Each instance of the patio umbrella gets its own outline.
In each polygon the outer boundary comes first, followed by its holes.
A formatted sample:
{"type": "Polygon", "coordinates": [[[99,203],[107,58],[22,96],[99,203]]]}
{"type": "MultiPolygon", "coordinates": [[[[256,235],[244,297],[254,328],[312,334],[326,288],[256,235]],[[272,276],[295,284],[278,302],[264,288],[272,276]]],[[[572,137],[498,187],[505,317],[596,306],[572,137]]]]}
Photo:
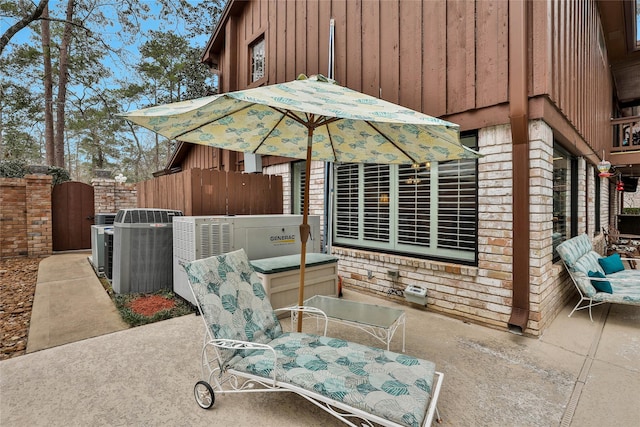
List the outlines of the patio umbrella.
{"type": "MultiPolygon", "coordinates": [[[[332,162],[394,164],[411,164],[479,157],[478,153],[459,143],[459,126],[338,85],[335,81],[319,75],[308,78],[302,74],[297,80],[148,108],[121,114],[122,117],[168,138],[243,152],[306,159],[303,220],[300,227],[301,247],[300,282],[298,304],[303,305],[306,249],[310,229],[308,222],[310,162],[316,160],[332,162]]],[[[298,332],[301,328],[301,316],[298,316],[298,332]]]]}

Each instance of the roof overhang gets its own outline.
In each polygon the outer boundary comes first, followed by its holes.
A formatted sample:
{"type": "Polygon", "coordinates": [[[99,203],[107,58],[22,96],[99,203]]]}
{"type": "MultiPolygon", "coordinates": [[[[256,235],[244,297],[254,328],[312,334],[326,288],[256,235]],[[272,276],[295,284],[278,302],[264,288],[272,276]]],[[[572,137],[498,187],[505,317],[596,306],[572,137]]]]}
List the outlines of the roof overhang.
{"type": "Polygon", "coordinates": [[[231,16],[239,16],[246,3],[245,1],[239,1],[229,0],[225,6],[220,19],[214,30],[213,34],[209,40],[201,57],[201,62],[206,64],[211,68],[217,69],[218,65],[218,55],[224,46],[225,36],[225,27],[227,22],[231,16]]]}
{"type": "Polygon", "coordinates": [[[640,46],[637,41],[636,32],[636,0],[598,0],[597,4],[600,14],[604,39],[606,45],[608,59],[610,64],[616,98],[617,98],[618,108],[623,109],[640,106],[640,46]]]}

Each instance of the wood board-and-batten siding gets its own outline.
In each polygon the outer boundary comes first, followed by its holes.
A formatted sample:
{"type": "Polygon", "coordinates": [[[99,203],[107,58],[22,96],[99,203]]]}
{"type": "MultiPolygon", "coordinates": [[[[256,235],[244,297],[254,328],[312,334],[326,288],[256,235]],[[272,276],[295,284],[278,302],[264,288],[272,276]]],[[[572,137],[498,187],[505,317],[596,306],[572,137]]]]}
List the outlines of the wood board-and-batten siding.
{"type": "MultiPolygon", "coordinates": [[[[347,1],[325,0],[255,0],[236,3],[203,59],[218,65],[222,92],[243,89],[253,86],[249,80],[249,46],[263,34],[266,42],[266,77],[258,84],[271,84],[293,80],[300,74],[328,74],[329,19],[335,19],[335,78],[339,83],[371,95],[459,123],[463,130],[509,123],[508,95],[509,81],[508,41],[509,37],[509,1],[381,0],[347,1]]],[[[595,0],[526,2],[529,9],[528,41],[530,119],[543,118],[553,126],[560,140],[575,146],[585,144],[598,151],[611,143],[610,125],[612,84],[599,28],[600,20],[595,0]]],[[[577,150],[591,151],[584,147],[577,150]]]]}
{"type": "Polygon", "coordinates": [[[329,29],[330,18],[335,18],[335,77],[338,82],[356,90],[436,116],[507,102],[507,87],[504,83],[508,69],[506,20],[508,7],[505,1],[476,3],[471,2],[411,1],[251,1],[246,3],[243,13],[229,19],[225,33],[224,55],[220,56],[221,92],[249,88],[249,45],[264,32],[266,41],[268,84],[293,80],[300,74],[327,74],[329,29]],[[488,22],[477,31],[465,23],[475,19],[476,10],[488,22]]]}

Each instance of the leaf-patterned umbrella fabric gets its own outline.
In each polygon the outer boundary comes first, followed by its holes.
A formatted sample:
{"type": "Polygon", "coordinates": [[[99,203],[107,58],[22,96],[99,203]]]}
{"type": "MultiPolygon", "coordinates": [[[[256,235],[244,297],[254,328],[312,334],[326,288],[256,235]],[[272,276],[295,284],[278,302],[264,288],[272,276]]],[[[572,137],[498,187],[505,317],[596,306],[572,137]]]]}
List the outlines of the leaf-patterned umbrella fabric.
{"type": "Polygon", "coordinates": [[[312,128],[313,140],[311,159],[320,161],[392,164],[408,164],[478,157],[478,153],[459,144],[459,126],[344,87],[320,75],[304,79],[148,108],[123,114],[123,117],[168,138],[237,151],[305,159],[307,155],[308,133],[312,128]]]}

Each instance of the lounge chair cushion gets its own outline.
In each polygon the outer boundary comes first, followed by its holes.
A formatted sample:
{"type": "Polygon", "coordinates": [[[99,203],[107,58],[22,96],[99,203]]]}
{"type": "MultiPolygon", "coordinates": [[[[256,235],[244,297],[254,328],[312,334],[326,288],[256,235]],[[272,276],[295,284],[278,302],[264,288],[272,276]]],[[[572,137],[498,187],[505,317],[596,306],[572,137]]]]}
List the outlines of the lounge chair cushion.
{"type": "MultiPolygon", "coordinates": [[[[596,290],[601,292],[612,293],[612,288],[610,282],[605,280],[591,280],[592,284],[596,290]]],[[[595,278],[606,279],[606,277],[603,273],[599,272],[595,272],[589,271],[588,275],[595,278]]]]}
{"type": "MultiPolygon", "coordinates": [[[[421,424],[429,402],[435,369],[435,365],[431,362],[406,355],[366,346],[340,339],[293,332],[283,334],[270,343],[278,355],[277,380],[297,385],[304,389],[313,390],[330,398],[407,426],[417,426],[421,424]]],[[[273,359],[265,356],[265,351],[259,349],[241,360],[235,359],[230,367],[236,370],[264,377],[270,377],[273,369],[273,359]]]]}
{"type": "Polygon", "coordinates": [[[340,339],[295,332],[283,333],[259,279],[250,265],[245,253],[241,250],[235,252],[191,262],[185,265],[191,286],[212,337],[257,342],[269,345],[275,351],[277,363],[275,367],[273,353],[265,349],[239,350],[218,350],[223,361],[218,362],[221,368],[258,376],[267,380],[273,377],[274,368],[276,381],[324,396],[366,413],[407,426],[421,426],[430,403],[435,379],[435,366],[432,362],[340,339]]]}
{"type": "MultiPolygon", "coordinates": [[[[273,310],[264,288],[258,276],[250,266],[246,256],[235,256],[233,252],[225,256],[213,257],[191,262],[184,266],[196,298],[206,319],[217,319],[209,325],[213,336],[219,339],[229,339],[266,344],[282,334],[281,326],[273,310]]],[[[242,350],[221,351],[221,363],[225,364],[235,357],[243,357],[246,353],[242,350]]]]}
{"type": "Polygon", "coordinates": [[[603,270],[605,275],[612,274],[624,270],[624,266],[621,259],[620,254],[615,253],[607,257],[599,258],[598,261],[603,270]]]}

